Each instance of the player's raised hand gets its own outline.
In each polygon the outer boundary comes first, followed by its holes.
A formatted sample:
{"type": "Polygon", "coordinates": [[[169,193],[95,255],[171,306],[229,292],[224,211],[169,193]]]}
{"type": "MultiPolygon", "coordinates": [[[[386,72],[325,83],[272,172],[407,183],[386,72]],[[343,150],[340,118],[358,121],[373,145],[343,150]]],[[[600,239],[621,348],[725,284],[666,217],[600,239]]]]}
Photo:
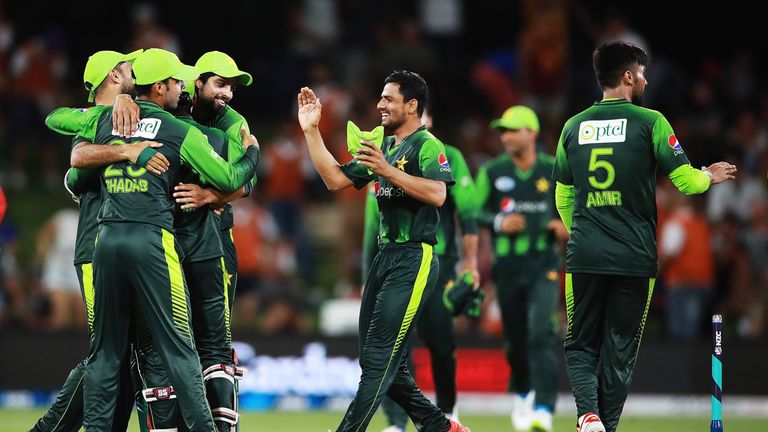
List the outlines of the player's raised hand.
{"type": "Polygon", "coordinates": [[[243,147],[247,149],[249,147],[255,145],[258,150],[260,147],[258,141],[254,135],[248,133],[245,128],[241,128],[240,132],[241,132],[242,143],[243,147]]]}
{"type": "Polygon", "coordinates": [[[298,116],[299,122],[303,131],[306,132],[317,129],[321,116],[322,105],[311,88],[303,87],[297,95],[298,105],[298,116]]]}
{"type": "Polygon", "coordinates": [[[735,174],[737,170],[736,166],[726,162],[717,162],[703,169],[703,171],[709,173],[711,180],[711,184],[717,184],[731,179],[735,179],[735,174]]]}
{"type": "Polygon", "coordinates": [[[113,106],[113,129],[117,132],[119,136],[126,137],[132,136],[136,133],[139,121],[140,121],[140,108],[128,94],[118,95],[113,106]]]}

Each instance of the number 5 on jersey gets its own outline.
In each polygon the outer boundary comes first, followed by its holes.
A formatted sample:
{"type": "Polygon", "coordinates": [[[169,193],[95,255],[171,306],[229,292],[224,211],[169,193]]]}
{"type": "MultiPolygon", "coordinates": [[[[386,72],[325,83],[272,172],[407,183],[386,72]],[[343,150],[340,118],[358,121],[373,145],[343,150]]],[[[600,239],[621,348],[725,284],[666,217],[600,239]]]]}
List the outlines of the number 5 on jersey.
{"type": "Polygon", "coordinates": [[[589,160],[589,172],[594,174],[588,177],[588,179],[591,186],[599,191],[588,191],[586,208],[596,207],[613,206],[621,206],[622,202],[621,191],[606,190],[612,186],[615,180],[615,168],[607,158],[613,155],[613,148],[592,148],[589,160]],[[593,175],[599,170],[605,170],[604,180],[600,181],[597,175],[593,175]]]}

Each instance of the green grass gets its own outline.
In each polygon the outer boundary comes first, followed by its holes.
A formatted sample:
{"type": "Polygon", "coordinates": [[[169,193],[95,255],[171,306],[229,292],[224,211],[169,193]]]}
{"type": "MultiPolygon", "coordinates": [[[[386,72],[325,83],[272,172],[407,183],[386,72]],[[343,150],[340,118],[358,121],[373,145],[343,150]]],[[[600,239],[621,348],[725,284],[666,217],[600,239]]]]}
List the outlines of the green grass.
{"type": "MultiPolygon", "coordinates": [[[[241,422],[241,432],[265,431],[270,432],[300,432],[311,431],[324,432],[329,429],[335,430],[342,417],[342,413],[326,412],[267,412],[263,413],[244,413],[241,422]]],[[[709,428],[709,420],[705,418],[648,418],[629,417],[622,419],[619,432],[706,432],[709,428]]],[[[5,432],[27,431],[42,413],[41,410],[6,410],[0,410],[0,431],[5,432]]],[[[462,416],[462,421],[475,432],[509,432],[513,430],[507,416],[468,416],[462,416]]],[[[765,432],[768,428],[768,418],[762,419],[725,419],[725,430],[741,432],[765,432]]],[[[557,417],[555,423],[555,432],[574,432],[576,419],[568,417],[557,417]]],[[[378,413],[367,430],[374,432],[379,432],[386,426],[382,415],[378,413]]],[[[134,417],[129,431],[138,431],[134,417]]],[[[411,426],[410,431],[414,430],[411,426]]]]}

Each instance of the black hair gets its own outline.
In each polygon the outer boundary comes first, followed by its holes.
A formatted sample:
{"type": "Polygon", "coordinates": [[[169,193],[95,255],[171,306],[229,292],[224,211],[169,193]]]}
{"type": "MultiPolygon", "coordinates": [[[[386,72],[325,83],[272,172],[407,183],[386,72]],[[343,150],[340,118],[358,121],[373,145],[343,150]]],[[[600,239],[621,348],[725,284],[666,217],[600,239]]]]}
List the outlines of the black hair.
{"type": "MultiPolygon", "coordinates": [[[[152,87],[153,87],[154,83],[150,83],[152,84],[135,85],[134,89],[136,96],[150,96],[152,87]]],[[[170,85],[170,81],[171,77],[164,80],[158,82],[164,82],[166,85],[170,85]]]]}
{"type": "Polygon", "coordinates": [[[210,77],[216,76],[216,74],[212,72],[207,72],[200,74],[199,78],[204,85],[210,77]]]}
{"type": "Polygon", "coordinates": [[[429,100],[429,89],[427,84],[423,77],[417,73],[403,70],[395,70],[384,80],[384,84],[393,83],[399,84],[399,91],[403,96],[405,103],[415,98],[417,102],[417,114],[421,116],[429,100]]]}
{"type": "Polygon", "coordinates": [[[619,86],[622,76],[624,72],[631,69],[635,65],[646,66],[648,62],[648,55],[643,49],[634,44],[622,41],[615,41],[601,44],[593,53],[593,66],[596,78],[601,88],[615,88],[619,86]]]}

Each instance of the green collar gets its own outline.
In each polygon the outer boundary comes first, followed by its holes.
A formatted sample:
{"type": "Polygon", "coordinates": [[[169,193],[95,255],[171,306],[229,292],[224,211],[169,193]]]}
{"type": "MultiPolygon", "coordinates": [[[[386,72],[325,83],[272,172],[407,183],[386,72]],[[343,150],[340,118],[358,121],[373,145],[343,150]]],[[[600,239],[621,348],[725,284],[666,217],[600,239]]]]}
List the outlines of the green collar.
{"type": "Polygon", "coordinates": [[[606,98],[596,102],[595,105],[615,105],[629,103],[631,102],[623,98],[606,98]]]}

